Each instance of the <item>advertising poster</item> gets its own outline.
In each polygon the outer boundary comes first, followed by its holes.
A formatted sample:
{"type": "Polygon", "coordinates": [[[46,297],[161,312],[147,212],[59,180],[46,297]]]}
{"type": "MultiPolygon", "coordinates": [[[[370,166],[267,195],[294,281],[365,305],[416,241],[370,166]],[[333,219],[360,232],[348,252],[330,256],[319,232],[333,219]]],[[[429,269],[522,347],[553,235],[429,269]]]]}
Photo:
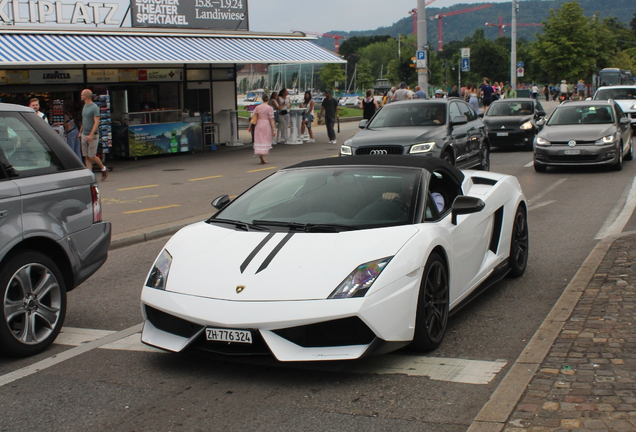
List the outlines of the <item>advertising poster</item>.
{"type": "Polygon", "coordinates": [[[84,81],[83,69],[57,69],[45,70],[33,69],[29,71],[29,84],[51,84],[74,83],[83,83],[84,81]]]}
{"type": "Polygon", "coordinates": [[[136,69],[119,69],[119,82],[137,82],[138,80],[138,70],[136,69]]]}
{"type": "Polygon", "coordinates": [[[247,0],[155,0],[151,1],[145,0],[131,0],[132,12],[132,27],[159,27],[205,29],[234,30],[249,30],[247,0]]]}
{"type": "Polygon", "coordinates": [[[202,148],[202,132],[200,123],[192,123],[180,122],[176,123],[155,124],[135,126],[129,126],[129,151],[128,157],[135,157],[184,152],[191,151],[202,148]]]}
{"type": "Polygon", "coordinates": [[[29,84],[29,70],[7,70],[6,73],[6,78],[7,84],[29,84]]]}
{"type": "Polygon", "coordinates": [[[119,73],[118,69],[87,69],[87,81],[90,83],[102,83],[119,82],[119,73]]]}

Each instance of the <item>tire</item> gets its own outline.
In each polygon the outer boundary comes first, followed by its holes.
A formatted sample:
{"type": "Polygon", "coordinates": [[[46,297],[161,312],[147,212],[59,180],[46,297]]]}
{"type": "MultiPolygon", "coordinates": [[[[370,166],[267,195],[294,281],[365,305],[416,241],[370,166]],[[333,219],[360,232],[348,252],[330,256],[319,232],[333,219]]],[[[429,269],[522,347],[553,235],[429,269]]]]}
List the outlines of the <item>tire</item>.
{"type": "Polygon", "coordinates": [[[33,251],[26,251],[20,253],[8,261],[0,272],[0,292],[2,300],[0,311],[0,352],[13,357],[26,357],[42,352],[51,345],[58,335],[63,325],[66,309],[66,292],[64,280],[56,264],[44,254],[33,251]]]}
{"type": "Polygon", "coordinates": [[[611,167],[612,170],[617,171],[621,171],[623,167],[623,147],[622,143],[621,143],[618,150],[618,161],[614,164],[611,167]]]}
{"type": "Polygon", "coordinates": [[[414,337],[411,346],[415,351],[425,352],[435,350],[441,343],[445,334],[449,313],[449,283],[447,269],[443,259],[436,253],[432,253],[427,261],[422,278],[417,305],[414,337]]]}
{"type": "Polygon", "coordinates": [[[625,154],[624,160],[626,161],[630,161],[633,160],[634,153],[633,150],[633,137],[631,141],[630,139],[630,147],[629,151],[626,156],[625,154]]]}
{"type": "Polygon", "coordinates": [[[440,158],[448,162],[450,165],[455,166],[454,161],[454,159],[449,151],[445,151],[441,154],[440,158]]]}
{"type": "Polygon", "coordinates": [[[509,260],[509,265],[510,269],[509,276],[514,277],[521,277],[525,272],[527,265],[529,249],[529,240],[526,210],[521,205],[517,209],[513,222],[509,260]]]}
{"type": "Polygon", "coordinates": [[[545,165],[537,164],[535,160],[533,164],[535,172],[542,172],[540,173],[546,172],[547,168],[547,166],[545,165]]]}
{"type": "Polygon", "coordinates": [[[484,144],[484,145],[481,152],[481,162],[479,166],[478,164],[478,170],[489,171],[490,169],[490,149],[488,145],[484,144]]]}

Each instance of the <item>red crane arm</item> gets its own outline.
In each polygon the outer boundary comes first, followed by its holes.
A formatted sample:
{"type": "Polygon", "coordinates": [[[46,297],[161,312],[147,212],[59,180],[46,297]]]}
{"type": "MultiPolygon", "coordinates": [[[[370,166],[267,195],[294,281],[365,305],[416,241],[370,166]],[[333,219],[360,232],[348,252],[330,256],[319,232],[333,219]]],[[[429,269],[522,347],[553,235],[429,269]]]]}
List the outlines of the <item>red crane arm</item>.
{"type": "Polygon", "coordinates": [[[455,15],[474,11],[486,8],[493,6],[493,4],[485,4],[487,5],[483,5],[476,7],[465,9],[450,12],[436,15],[431,17],[430,19],[437,19],[455,15]]]}

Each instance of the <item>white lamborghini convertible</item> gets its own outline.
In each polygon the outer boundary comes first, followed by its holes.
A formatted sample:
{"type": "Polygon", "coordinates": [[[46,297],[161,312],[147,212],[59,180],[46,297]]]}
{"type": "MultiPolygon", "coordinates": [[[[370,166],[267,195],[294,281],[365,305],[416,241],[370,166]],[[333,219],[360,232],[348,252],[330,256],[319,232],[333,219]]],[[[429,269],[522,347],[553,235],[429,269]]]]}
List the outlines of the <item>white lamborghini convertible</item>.
{"type": "Polygon", "coordinates": [[[415,350],[430,351],[441,345],[449,315],[486,288],[507,275],[520,276],[525,272],[528,256],[527,204],[515,177],[482,171],[459,171],[440,159],[397,156],[365,156],[308,161],[279,171],[255,185],[231,202],[226,194],[212,202],[219,211],[208,220],[188,226],[173,236],[159,255],[149,273],[141,297],[144,324],[142,342],[170,351],[197,349],[235,355],[272,354],[280,361],[298,361],[354,359],[374,353],[385,352],[410,344],[415,350]]]}

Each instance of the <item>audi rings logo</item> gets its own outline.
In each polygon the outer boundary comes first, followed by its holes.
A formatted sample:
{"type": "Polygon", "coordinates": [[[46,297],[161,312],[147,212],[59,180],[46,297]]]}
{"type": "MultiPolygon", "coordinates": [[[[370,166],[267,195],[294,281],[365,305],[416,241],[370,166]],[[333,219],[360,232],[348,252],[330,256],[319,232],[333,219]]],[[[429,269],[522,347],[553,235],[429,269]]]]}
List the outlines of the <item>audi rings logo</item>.
{"type": "Polygon", "coordinates": [[[388,151],[386,150],[371,150],[369,154],[372,155],[387,155],[388,153],[388,151]]]}

